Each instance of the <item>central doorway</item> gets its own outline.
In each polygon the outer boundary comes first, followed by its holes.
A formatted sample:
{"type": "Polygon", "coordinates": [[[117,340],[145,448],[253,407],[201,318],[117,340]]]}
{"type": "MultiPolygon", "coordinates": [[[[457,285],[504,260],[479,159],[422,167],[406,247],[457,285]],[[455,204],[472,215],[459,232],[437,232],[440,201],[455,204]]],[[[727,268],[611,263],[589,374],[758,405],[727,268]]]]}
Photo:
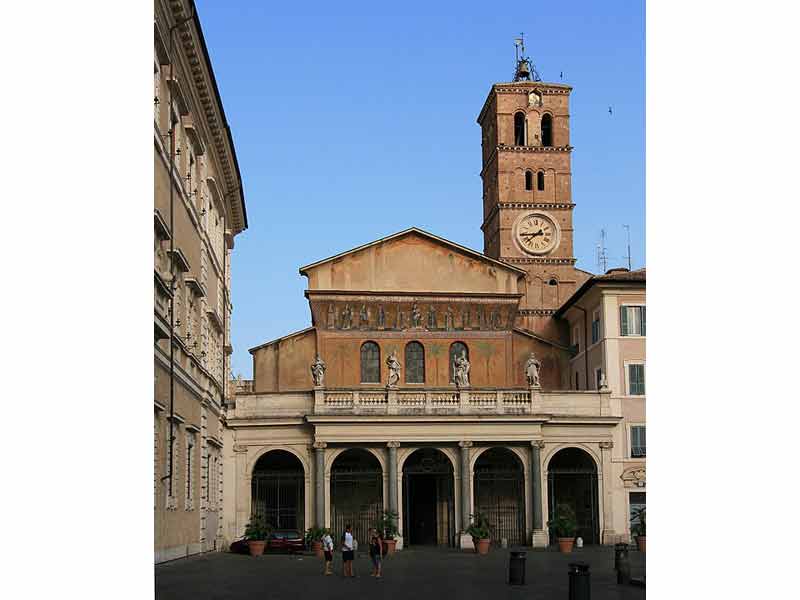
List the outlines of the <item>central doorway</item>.
{"type": "Polygon", "coordinates": [[[454,480],[452,464],[445,454],[434,448],[422,448],[413,452],[404,463],[403,470],[403,535],[405,543],[410,546],[421,545],[454,546],[455,541],[454,492],[454,480]]]}
{"type": "Polygon", "coordinates": [[[373,454],[361,448],[353,448],[345,451],[336,457],[331,468],[331,517],[334,541],[338,542],[347,525],[351,525],[353,535],[363,548],[367,547],[369,529],[375,527],[383,511],[383,479],[381,465],[373,454]]]}

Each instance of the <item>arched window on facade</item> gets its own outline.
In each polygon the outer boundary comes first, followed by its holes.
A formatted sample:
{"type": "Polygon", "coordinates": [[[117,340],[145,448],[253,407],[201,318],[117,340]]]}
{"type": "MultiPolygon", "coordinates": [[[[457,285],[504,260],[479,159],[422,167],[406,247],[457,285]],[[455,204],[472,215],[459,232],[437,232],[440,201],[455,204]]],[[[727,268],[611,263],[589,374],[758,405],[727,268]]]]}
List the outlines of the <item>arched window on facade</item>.
{"type": "Polygon", "coordinates": [[[522,112],[517,112],[514,116],[514,137],[516,146],[522,146],[526,145],[526,123],[525,114],[522,112]]]}
{"type": "Polygon", "coordinates": [[[530,192],[533,188],[533,176],[531,171],[526,171],[525,174],[525,190],[530,192]]]}
{"type": "Polygon", "coordinates": [[[366,342],[361,346],[360,355],[361,383],[380,383],[380,350],[377,344],[373,342],[366,342]]]}
{"type": "Polygon", "coordinates": [[[407,344],[405,348],[405,383],[425,383],[425,371],[424,348],[420,342],[412,341],[407,344]]]}
{"type": "Polygon", "coordinates": [[[469,359],[469,351],[467,345],[461,342],[455,342],[450,346],[449,361],[450,383],[455,383],[455,376],[454,361],[456,357],[460,357],[462,353],[466,353],[466,358],[469,359]]]}
{"type": "Polygon", "coordinates": [[[545,183],[544,172],[540,171],[537,174],[537,190],[540,191],[544,191],[545,189],[545,183]]]}
{"type": "Polygon", "coordinates": [[[542,145],[548,147],[553,145],[552,130],[552,118],[550,114],[546,114],[542,117],[541,124],[542,145]]]}

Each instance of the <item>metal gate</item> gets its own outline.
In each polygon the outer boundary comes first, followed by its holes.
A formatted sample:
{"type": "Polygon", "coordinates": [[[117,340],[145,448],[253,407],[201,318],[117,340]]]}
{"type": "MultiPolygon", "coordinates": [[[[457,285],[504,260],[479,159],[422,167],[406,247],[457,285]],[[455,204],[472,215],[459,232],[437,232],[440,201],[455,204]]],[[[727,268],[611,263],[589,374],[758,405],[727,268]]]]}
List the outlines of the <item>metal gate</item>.
{"type": "Polygon", "coordinates": [[[511,544],[520,545],[525,544],[525,512],[524,475],[521,469],[509,465],[501,466],[493,462],[481,467],[479,458],[475,471],[475,510],[486,516],[489,522],[492,544],[499,544],[504,537],[511,544]]]}
{"type": "Polygon", "coordinates": [[[363,549],[367,549],[369,529],[377,526],[383,512],[382,489],[382,471],[378,469],[351,470],[347,469],[333,469],[331,477],[331,508],[333,536],[335,543],[339,543],[347,524],[351,524],[353,535],[363,549]]]}
{"type": "Polygon", "coordinates": [[[302,533],[304,529],[304,474],[300,472],[281,471],[260,471],[254,472],[252,480],[252,514],[262,518],[276,529],[287,529],[296,530],[302,533]]]}
{"type": "MultiPolygon", "coordinates": [[[[576,536],[582,537],[585,544],[599,544],[599,523],[597,470],[593,459],[581,449],[567,448],[558,452],[551,461],[548,470],[548,506],[550,519],[556,518],[558,504],[567,504],[573,508],[578,526],[576,536]]],[[[551,543],[555,543],[557,536],[550,530],[551,543]]]]}

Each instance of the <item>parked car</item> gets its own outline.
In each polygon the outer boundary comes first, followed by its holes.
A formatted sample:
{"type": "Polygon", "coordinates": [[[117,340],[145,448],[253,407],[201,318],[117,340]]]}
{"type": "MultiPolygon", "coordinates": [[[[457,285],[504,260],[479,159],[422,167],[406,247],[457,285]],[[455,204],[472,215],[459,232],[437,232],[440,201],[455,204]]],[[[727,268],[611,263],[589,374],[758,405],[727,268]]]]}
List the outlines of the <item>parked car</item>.
{"type": "Polygon", "coordinates": [[[296,553],[304,551],[305,547],[305,543],[303,535],[299,531],[293,530],[275,530],[270,536],[268,540],[268,551],[296,553]]]}

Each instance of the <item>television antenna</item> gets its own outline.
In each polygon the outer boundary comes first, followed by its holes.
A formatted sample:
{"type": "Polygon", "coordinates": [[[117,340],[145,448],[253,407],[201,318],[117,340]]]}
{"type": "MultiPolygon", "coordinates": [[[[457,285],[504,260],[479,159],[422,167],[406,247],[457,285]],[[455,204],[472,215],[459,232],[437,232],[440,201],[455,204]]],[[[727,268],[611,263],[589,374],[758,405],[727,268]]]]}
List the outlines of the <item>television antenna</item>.
{"type": "Polygon", "coordinates": [[[626,256],[628,264],[628,271],[632,270],[631,244],[630,243],[630,225],[622,225],[626,229],[627,237],[627,256],[626,256]]]}
{"type": "Polygon", "coordinates": [[[605,274],[607,270],[608,258],[606,247],[606,232],[604,228],[601,231],[601,235],[599,243],[597,244],[596,255],[597,268],[601,271],[602,274],[605,274]]]}

